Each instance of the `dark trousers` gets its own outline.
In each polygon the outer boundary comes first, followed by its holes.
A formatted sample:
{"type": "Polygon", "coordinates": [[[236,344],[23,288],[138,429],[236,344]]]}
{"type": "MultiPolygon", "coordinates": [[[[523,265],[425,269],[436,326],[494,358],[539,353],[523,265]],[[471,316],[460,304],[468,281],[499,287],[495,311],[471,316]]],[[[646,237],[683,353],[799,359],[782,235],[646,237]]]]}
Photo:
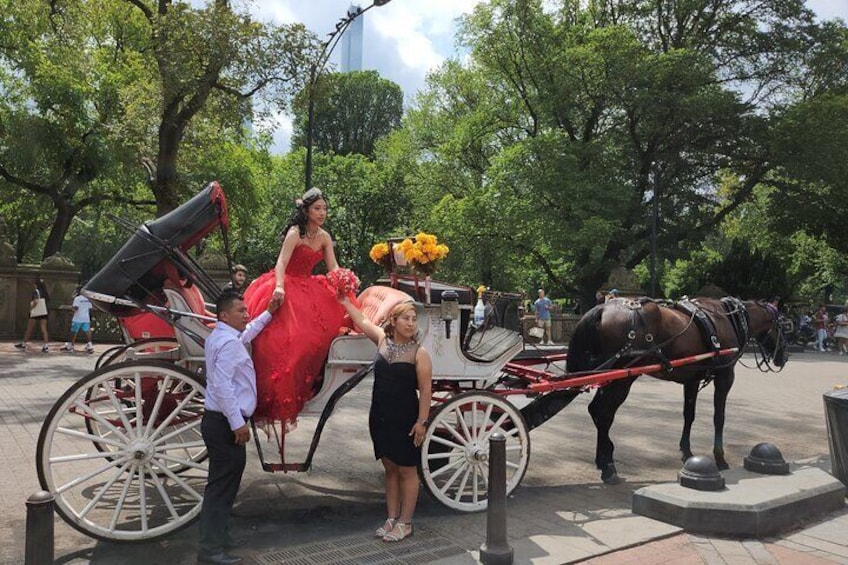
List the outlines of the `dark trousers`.
{"type": "Polygon", "coordinates": [[[246,446],[236,444],[234,435],[225,416],[217,412],[205,412],[201,424],[201,431],[209,456],[209,473],[200,515],[200,551],[206,554],[213,554],[223,551],[224,545],[229,538],[228,531],[228,521],[240,484],[246,461],[246,446]]]}

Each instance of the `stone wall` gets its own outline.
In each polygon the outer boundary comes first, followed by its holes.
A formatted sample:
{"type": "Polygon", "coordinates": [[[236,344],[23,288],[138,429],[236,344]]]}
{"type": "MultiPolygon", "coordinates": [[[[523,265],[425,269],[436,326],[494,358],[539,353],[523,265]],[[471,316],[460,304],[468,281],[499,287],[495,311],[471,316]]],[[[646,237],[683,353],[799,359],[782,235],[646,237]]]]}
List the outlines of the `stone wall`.
{"type": "MultiPolygon", "coordinates": [[[[44,279],[50,296],[48,307],[49,312],[48,329],[52,341],[64,340],[69,328],[70,317],[66,314],[72,301],[73,291],[79,283],[79,272],[71,263],[48,259],[41,265],[25,264],[0,266],[0,339],[9,340],[20,340],[23,336],[29,316],[29,304],[37,275],[44,279]]],[[[40,334],[34,334],[35,341],[40,341],[40,334]]]]}

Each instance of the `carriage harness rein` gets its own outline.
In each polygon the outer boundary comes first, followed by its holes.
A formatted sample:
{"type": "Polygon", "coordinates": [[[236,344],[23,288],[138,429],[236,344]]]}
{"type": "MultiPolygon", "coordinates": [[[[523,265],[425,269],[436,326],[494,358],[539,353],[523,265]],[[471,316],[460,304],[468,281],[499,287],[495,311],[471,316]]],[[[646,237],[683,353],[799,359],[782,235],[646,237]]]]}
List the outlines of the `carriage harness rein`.
{"type": "MultiPolygon", "coordinates": [[[[705,387],[713,379],[713,371],[731,366],[742,357],[744,345],[750,340],[750,318],[743,302],[735,297],[726,297],[721,299],[725,312],[712,312],[706,310],[688,297],[676,302],[645,298],[616,300],[616,304],[631,311],[630,326],[625,343],[614,355],[595,370],[607,370],[615,363],[625,357],[631,357],[625,367],[634,366],[646,357],[656,356],[667,374],[674,370],[662,348],[673,342],[693,325],[697,327],[707,350],[715,352],[721,350],[721,344],[713,321],[708,314],[726,316],[736,335],[739,350],[728,360],[719,362],[717,356],[712,359],[708,374],[704,379],[701,388],[705,387]],[[689,316],[689,322],[680,332],[661,343],[654,343],[655,336],[646,330],[647,324],[643,318],[642,306],[648,302],[656,302],[659,306],[673,308],[689,316]],[[648,348],[634,349],[634,345],[641,332],[648,348]]],[[[778,372],[783,369],[775,369],[771,364],[769,355],[761,341],[757,339],[755,353],[757,368],[761,370],[778,372]]],[[[771,331],[780,331],[777,312],[770,304],[760,302],[757,304],[775,315],[771,331]]],[[[779,339],[779,333],[774,339],[779,339]]]]}

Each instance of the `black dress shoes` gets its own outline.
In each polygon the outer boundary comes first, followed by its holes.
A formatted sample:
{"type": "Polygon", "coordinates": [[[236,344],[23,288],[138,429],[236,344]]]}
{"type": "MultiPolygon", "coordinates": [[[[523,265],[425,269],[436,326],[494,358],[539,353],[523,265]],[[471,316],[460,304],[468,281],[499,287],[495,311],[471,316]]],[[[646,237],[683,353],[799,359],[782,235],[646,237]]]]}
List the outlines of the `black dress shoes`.
{"type": "Polygon", "coordinates": [[[210,555],[211,554],[199,553],[198,556],[197,563],[207,565],[237,565],[244,560],[240,557],[230,555],[223,551],[219,553],[210,555]]]}
{"type": "Polygon", "coordinates": [[[237,549],[243,547],[247,544],[248,540],[245,538],[230,538],[224,545],[224,550],[230,550],[237,549]]]}

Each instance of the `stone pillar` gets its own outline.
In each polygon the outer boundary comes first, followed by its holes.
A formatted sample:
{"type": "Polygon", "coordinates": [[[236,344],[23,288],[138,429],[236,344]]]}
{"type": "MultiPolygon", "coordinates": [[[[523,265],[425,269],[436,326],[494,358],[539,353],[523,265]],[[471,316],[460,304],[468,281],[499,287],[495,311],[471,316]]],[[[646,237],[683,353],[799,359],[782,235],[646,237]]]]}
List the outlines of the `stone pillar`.
{"type": "Polygon", "coordinates": [[[623,298],[634,298],[646,296],[645,292],[641,287],[636,276],[633,272],[622,265],[616,265],[611,271],[606,283],[599,289],[605,296],[613,289],[616,289],[618,297],[623,298]]]}

